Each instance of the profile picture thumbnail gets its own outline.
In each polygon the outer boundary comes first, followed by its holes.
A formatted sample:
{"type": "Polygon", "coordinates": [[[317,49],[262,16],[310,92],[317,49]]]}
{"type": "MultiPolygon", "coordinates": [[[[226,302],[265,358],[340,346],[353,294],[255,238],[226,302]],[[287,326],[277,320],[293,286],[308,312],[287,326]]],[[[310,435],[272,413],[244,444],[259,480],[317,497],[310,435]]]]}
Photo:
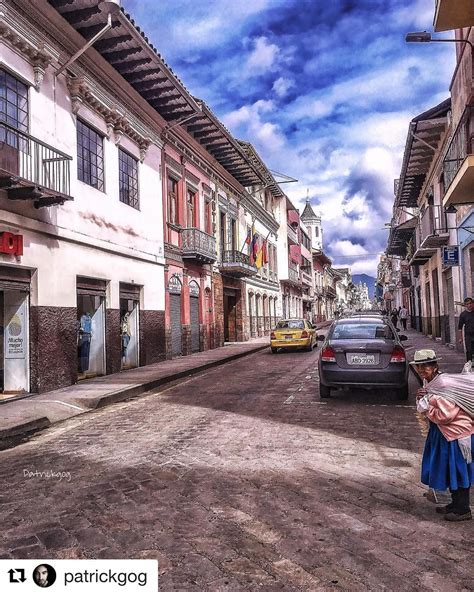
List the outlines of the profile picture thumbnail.
{"type": "Polygon", "coordinates": [[[47,564],[40,564],[34,569],[33,574],[33,579],[35,583],[38,587],[47,588],[53,585],[56,580],[56,571],[51,565],[47,564]]]}

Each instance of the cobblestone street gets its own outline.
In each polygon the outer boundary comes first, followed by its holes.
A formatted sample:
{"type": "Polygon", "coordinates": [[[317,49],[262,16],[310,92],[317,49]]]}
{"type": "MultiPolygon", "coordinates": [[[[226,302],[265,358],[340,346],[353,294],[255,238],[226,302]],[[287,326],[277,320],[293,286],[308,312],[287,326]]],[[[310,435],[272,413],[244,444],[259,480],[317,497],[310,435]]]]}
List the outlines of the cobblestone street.
{"type": "Polygon", "coordinates": [[[316,362],[320,351],[273,354],[266,350],[208,371],[139,400],[117,404],[61,423],[22,445],[0,453],[2,528],[0,534],[1,558],[158,558],[161,591],[313,590],[472,591],[472,528],[470,523],[448,524],[434,512],[434,505],[423,497],[424,489],[419,482],[419,467],[423,442],[414,414],[413,399],[401,405],[391,393],[335,393],[330,400],[319,400],[316,362]],[[25,476],[25,471],[66,471],[63,480],[25,476]]]}

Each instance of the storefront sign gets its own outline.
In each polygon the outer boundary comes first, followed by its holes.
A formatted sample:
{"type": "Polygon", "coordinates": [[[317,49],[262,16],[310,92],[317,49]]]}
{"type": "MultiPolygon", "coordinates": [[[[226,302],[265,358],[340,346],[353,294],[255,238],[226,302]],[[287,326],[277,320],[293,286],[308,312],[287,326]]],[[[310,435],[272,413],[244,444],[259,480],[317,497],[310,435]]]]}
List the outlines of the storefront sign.
{"type": "Polygon", "coordinates": [[[5,330],[5,359],[24,359],[26,355],[27,344],[25,326],[26,328],[27,310],[27,299],[25,298],[22,302],[16,305],[5,305],[5,313],[6,319],[9,319],[5,330]]]}
{"type": "Polygon", "coordinates": [[[442,255],[443,265],[449,267],[458,266],[460,265],[459,258],[459,246],[455,245],[450,245],[442,247],[442,255]]]}
{"type": "Polygon", "coordinates": [[[9,232],[2,232],[0,235],[0,253],[9,254],[19,256],[23,256],[23,236],[18,234],[18,235],[13,234],[9,232]]]}

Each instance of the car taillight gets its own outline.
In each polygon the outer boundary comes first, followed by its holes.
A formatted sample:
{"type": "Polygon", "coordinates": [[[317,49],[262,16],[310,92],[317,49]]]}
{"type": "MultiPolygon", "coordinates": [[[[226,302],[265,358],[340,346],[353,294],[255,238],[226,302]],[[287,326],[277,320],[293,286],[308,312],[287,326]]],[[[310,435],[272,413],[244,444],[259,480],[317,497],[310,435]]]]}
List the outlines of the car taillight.
{"type": "Polygon", "coordinates": [[[396,345],[393,350],[390,362],[395,363],[405,362],[406,360],[405,350],[400,346],[396,345]]]}
{"type": "Polygon", "coordinates": [[[308,338],[308,336],[309,336],[307,331],[305,330],[303,330],[301,334],[301,338],[308,338]]]}
{"type": "Polygon", "coordinates": [[[271,332],[271,336],[270,334],[271,339],[275,340],[276,338],[276,334],[273,332],[271,332]]]}
{"type": "Polygon", "coordinates": [[[333,348],[331,346],[327,346],[322,350],[321,355],[321,360],[325,362],[336,362],[335,352],[333,348]]]}

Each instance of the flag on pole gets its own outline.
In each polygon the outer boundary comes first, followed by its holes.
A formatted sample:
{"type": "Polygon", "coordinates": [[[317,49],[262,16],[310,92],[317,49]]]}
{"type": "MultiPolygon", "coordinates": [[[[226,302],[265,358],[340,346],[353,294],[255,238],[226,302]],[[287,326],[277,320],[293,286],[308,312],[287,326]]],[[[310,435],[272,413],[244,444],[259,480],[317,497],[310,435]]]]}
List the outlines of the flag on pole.
{"type": "Polygon", "coordinates": [[[252,228],[250,227],[248,227],[248,230],[244,245],[245,244],[250,245],[252,240],[252,228]]]}
{"type": "Polygon", "coordinates": [[[262,245],[262,261],[263,265],[267,264],[269,259],[268,256],[267,239],[264,241],[262,245]]]}
{"type": "Polygon", "coordinates": [[[255,260],[255,264],[258,270],[259,269],[263,266],[263,243],[264,245],[263,241],[262,244],[260,248],[258,250],[255,260]]]}
{"type": "Polygon", "coordinates": [[[250,263],[253,264],[257,261],[256,260],[258,252],[258,240],[259,236],[257,233],[253,234],[250,246],[250,263]]]}

